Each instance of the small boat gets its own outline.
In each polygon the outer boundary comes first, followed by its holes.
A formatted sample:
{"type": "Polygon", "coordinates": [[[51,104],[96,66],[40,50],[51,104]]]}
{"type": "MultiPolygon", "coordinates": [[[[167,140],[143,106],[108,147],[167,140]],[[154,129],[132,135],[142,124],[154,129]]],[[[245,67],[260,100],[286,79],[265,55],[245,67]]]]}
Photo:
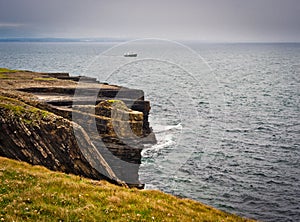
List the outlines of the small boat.
{"type": "Polygon", "coordinates": [[[137,53],[128,52],[124,54],[124,57],[137,57],[137,53]]]}

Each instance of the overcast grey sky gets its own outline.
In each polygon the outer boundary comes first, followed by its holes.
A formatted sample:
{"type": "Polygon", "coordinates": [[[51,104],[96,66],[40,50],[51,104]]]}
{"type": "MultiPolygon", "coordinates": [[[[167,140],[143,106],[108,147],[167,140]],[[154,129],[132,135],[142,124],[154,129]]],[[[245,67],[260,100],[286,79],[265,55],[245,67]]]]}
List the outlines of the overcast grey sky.
{"type": "Polygon", "coordinates": [[[239,41],[295,41],[300,42],[300,0],[146,0],[46,0],[0,0],[0,37],[106,37],[129,38],[161,38],[177,40],[226,41],[232,42],[239,41]]]}

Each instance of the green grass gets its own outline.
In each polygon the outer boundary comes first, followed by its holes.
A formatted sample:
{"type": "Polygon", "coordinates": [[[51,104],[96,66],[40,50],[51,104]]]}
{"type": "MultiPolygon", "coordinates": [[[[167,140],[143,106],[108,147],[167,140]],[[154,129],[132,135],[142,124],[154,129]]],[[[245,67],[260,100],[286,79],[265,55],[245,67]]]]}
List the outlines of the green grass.
{"type": "Polygon", "coordinates": [[[0,73],[6,73],[10,72],[9,73],[13,72],[17,72],[20,70],[13,70],[5,68],[1,68],[0,66],[0,73]]]}
{"type": "Polygon", "coordinates": [[[1,72],[0,72],[0,79],[11,79],[7,74],[6,75],[4,71],[3,73],[1,72]]]}
{"type": "Polygon", "coordinates": [[[6,74],[0,73],[0,79],[9,79],[9,78],[6,74]]]}
{"type": "Polygon", "coordinates": [[[110,100],[106,100],[101,103],[102,105],[106,105],[108,104],[110,105],[108,106],[113,105],[113,107],[118,109],[125,110],[129,110],[125,103],[121,100],[117,100],[111,99],[110,100]]]}
{"type": "Polygon", "coordinates": [[[43,167],[37,166],[32,166],[26,163],[16,161],[0,157],[0,221],[221,221],[251,221],[236,216],[225,213],[210,207],[188,199],[182,199],[157,191],[130,189],[116,186],[104,181],[94,181],[76,176],[59,173],[50,171],[43,167]]]}
{"type": "Polygon", "coordinates": [[[5,68],[1,68],[0,66],[0,79],[10,79],[10,77],[4,73],[10,73],[17,72],[20,70],[13,70],[5,68]]]}
{"type": "Polygon", "coordinates": [[[42,119],[46,119],[49,114],[49,112],[44,110],[39,109],[32,106],[30,106],[18,100],[4,96],[0,96],[0,108],[9,110],[16,118],[21,118],[25,123],[30,124],[37,122],[37,123],[42,119]]]}

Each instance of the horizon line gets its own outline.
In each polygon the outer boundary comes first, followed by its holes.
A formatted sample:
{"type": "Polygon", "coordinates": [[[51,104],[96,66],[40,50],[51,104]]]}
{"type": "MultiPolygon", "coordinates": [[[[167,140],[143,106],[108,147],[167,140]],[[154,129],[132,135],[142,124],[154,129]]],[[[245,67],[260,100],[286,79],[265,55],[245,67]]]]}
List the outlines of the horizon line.
{"type": "MultiPolygon", "coordinates": [[[[0,37],[0,42],[80,42],[84,43],[95,42],[122,42],[131,41],[135,39],[143,39],[141,38],[133,38],[111,37],[60,37],[0,37]]],[[[268,44],[291,43],[289,44],[296,43],[300,43],[300,41],[255,41],[251,40],[247,41],[237,41],[228,41],[223,41],[197,40],[179,39],[177,40],[173,40],[171,41],[186,42],[193,43],[220,44],[265,44],[270,43],[268,44]]],[[[163,39],[166,40],[168,39],[163,39]]]]}

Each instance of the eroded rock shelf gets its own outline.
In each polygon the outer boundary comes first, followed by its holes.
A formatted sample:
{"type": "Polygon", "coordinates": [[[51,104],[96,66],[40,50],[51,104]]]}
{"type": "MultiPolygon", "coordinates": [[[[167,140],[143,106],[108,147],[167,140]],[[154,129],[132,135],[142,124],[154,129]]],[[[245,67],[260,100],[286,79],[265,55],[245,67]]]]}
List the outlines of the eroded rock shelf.
{"type": "Polygon", "coordinates": [[[50,169],[83,176],[94,179],[105,179],[118,184],[126,184],[130,186],[141,187],[138,177],[138,171],[141,160],[141,152],[145,143],[155,143],[155,137],[149,125],[148,119],[150,108],[150,102],[144,100],[144,91],[137,89],[131,89],[99,82],[94,78],[78,76],[71,76],[67,73],[41,73],[26,71],[15,71],[1,74],[0,98],[0,155],[11,158],[45,166],[50,169]]]}

